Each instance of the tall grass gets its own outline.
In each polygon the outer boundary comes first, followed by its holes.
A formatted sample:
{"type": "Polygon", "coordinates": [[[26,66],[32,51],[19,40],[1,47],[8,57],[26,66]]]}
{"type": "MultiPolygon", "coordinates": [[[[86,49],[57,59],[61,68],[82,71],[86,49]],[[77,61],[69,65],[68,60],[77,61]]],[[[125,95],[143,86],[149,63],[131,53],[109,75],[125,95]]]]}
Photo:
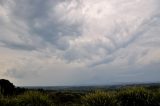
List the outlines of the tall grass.
{"type": "Polygon", "coordinates": [[[0,106],[19,106],[18,101],[16,98],[12,97],[1,97],[0,100],[0,106]]]}
{"type": "Polygon", "coordinates": [[[114,94],[109,93],[107,92],[101,91],[97,91],[94,93],[90,93],[82,97],[82,104],[85,106],[116,106],[117,104],[117,102],[115,98],[114,94]]]}
{"type": "Polygon", "coordinates": [[[19,96],[18,97],[19,105],[22,106],[53,106],[53,104],[47,94],[42,93],[37,91],[28,91],[23,94],[19,96]]]}
{"type": "Polygon", "coordinates": [[[75,94],[72,92],[63,93],[65,92],[58,93],[60,92],[50,93],[44,93],[37,91],[27,91],[22,94],[18,95],[10,96],[5,96],[1,94],[0,95],[0,106],[160,106],[160,89],[153,90],[149,90],[141,87],[127,88],[114,91],[97,91],[89,93],[85,92],[86,94],[81,95],[75,94]]]}
{"type": "Polygon", "coordinates": [[[154,94],[154,101],[156,106],[160,106],[160,89],[155,93],[154,94]]]}
{"type": "Polygon", "coordinates": [[[86,94],[86,95],[82,97],[82,102],[84,106],[160,106],[160,88],[158,91],[154,91],[148,90],[142,87],[131,87],[133,88],[129,88],[121,89],[118,91],[114,93],[112,92],[97,91],[93,93],[86,94]]]}
{"type": "Polygon", "coordinates": [[[47,96],[49,95],[36,91],[27,91],[29,92],[25,92],[24,94],[18,96],[6,97],[1,96],[0,99],[0,106],[53,106],[53,104],[49,97],[47,96]]]}
{"type": "Polygon", "coordinates": [[[154,94],[148,90],[145,89],[140,87],[141,88],[132,88],[124,89],[118,92],[117,96],[117,100],[118,100],[121,106],[156,106],[154,100],[154,94]]]}

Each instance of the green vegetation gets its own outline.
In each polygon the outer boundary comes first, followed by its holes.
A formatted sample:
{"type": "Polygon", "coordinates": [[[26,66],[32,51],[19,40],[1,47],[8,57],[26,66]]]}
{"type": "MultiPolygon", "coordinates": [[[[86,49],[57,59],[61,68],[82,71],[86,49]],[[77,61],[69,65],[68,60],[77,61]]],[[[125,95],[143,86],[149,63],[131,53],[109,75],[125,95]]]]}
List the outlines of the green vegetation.
{"type": "MultiPolygon", "coordinates": [[[[160,106],[160,87],[126,87],[122,88],[109,90],[102,90],[90,91],[92,90],[86,91],[60,91],[50,91],[25,89],[23,88],[14,88],[13,94],[11,91],[11,94],[7,93],[5,88],[5,94],[3,89],[2,91],[1,89],[0,96],[0,106],[160,106]]],[[[0,86],[2,88],[5,86],[0,86]]]]}
{"type": "Polygon", "coordinates": [[[47,94],[42,93],[37,91],[28,91],[24,93],[25,94],[20,95],[17,97],[19,105],[22,106],[51,106],[52,104],[52,102],[47,94]]]}
{"type": "Polygon", "coordinates": [[[156,106],[154,100],[154,93],[152,93],[152,92],[145,89],[141,87],[139,88],[132,88],[124,89],[119,92],[118,92],[117,96],[117,100],[118,100],[121,106],[156,106]]]}
{"type": "Polygon", "coordinates": [[[153,94],[155,94],[154,97],[154,101],[156,106],[160,106],[160,89],[155,93],[153,94]]]}
{"type": "Polygon", "coordinates": [[[82,97],[82,103],[86,106],[113,106],[117,105],[117,100],[115,99],[115,95],[113,93],[101,91],[97,91],[94,93],[90,93],[82,97]]]}
{"type": "Polygon", "coordinates": [[[65,91],[67,92],[59,92],[49,93],[50,98],[51,98],[54,103],[55,104],[59,106],[67,106],[65,105],[70,106],[76,106],[81,104],[81,100],[80,102],[82,94],[80,93],[73,92],[69,92],[65,91]]]}
{"type": "Polygon", "coordinates": [[[0,94],[0,106],[160,106],[160,90],[154,91],[143,88],[135,87],[137,88],[130,88],[122,89],[114,91],[100,91],[100,90],[93,92],[86,92],[86,94],[82,93],[74,93],[74,91],[66,92],[60,92],[56,91],[52,92],[48,92],[46,91],[42,92],[34,90],[35,91],[26,91],[23,93],[18,95],[6,96],[0,94]]]}
{"type": "Polygon", "coordinates": [[[1,96],[0,101],[0,106],[51,106],[53,105],[50,99],[47,94],[44,94],[40,92],[34,91],[28,91],[24,93],[25,94],[14,96],[8,96],[10,97],[6,96],[1,96]]]}

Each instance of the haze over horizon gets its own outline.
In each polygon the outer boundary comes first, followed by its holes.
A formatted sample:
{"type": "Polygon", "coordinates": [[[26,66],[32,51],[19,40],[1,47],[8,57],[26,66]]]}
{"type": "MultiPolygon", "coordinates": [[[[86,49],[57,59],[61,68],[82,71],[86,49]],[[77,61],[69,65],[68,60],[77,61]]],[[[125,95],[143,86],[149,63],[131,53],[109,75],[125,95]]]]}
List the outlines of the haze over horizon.
{"type": "Polygon", "coordinates": [[[133,82],[160,82],[160,4],[160,0],[84,0],[0,0],[0,79],[4,78],[9,80],[18,86],[23,86],[28,85],[32,86],[49,85],[94,85],[111,84],[133,82]]]}

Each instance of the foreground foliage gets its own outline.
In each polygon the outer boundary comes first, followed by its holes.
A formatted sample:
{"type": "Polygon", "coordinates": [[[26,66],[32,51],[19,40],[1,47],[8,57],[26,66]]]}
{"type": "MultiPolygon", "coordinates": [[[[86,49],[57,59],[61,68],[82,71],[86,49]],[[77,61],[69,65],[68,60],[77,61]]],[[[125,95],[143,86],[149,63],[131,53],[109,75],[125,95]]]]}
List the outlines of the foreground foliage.
{"type": "Polygon", "coordinates": [[[109,93],[107,92],[101,91],[97,91],[94,93],[90,93],[85,96],[82,97],[82,103],[86,106],[114,106],[118,103],[117,102],[115,98],[114,94],[109,93]]]}
{"type": "Polygon", "coordinates": [[[143,88],[131,88],[127,89],[123,89],[122,91],[118,92],[117,97],[118,100],[121,106],[157,106],[154,101],[155,101],[154,98],[154,94],[151,92],[143,88]]]}
{"type": "Polygon", "coordinates": [[[2,93],[0,93],[0,106],[160,106],[160,88],[153,89],[149,89],[142,87],[130,87],[132,88],[114,89],[116,90],[106,91],[97,90],[99,91],[78,91],[80,92],[72,91],[57,91],[29,90],[23,90],[17,89],[22,93],[16,93],[13,95],[7,96],[9,95],[5,95],[2,93]]]}
{"type": "Polygon", "coordinates": [[[133,88],[129,88],[121,89],[117,91],[103,92],[105,91],[99,91],[92,93],[87,94],[87,95],[82,97],[83,104],[86,106],[160,106],[160,89],[155,91],[151,90],[148,90],[142,87],[131,87],[133,88]]]}
{"type": "Polygon", "coordinates": [[[22,95],[18,96],[19,105],[22,106],[51,106],[52,104],[51,100],[50,99],[47,94],[42,93],[37,91],[28,91],[26,92],[22,95]]]}
{"type": "Polygon", "coordinates": [[[1,97],[0,100],[0,106],[52,106],[53,104],[51,100],[50,99],[47,94],[44,94],[40,92],[34,91],[27,91],[29,92],[25,92],[24,94],[12,97],[1,97]]]}

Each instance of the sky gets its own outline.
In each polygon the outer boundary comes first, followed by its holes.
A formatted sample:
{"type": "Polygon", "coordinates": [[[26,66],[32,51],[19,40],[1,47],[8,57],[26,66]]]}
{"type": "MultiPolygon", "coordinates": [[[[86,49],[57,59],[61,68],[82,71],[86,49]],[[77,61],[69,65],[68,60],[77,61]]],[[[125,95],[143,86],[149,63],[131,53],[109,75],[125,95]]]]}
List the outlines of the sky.
{"type": "Polygon", "coordinates": [[[0,78],[4,78],[9,80],[18,86],[51,86],[74,85],[96,85],[111,84],[141,82],[160,82],[160,6],[160,0],[0,0],[0,78]]]}

